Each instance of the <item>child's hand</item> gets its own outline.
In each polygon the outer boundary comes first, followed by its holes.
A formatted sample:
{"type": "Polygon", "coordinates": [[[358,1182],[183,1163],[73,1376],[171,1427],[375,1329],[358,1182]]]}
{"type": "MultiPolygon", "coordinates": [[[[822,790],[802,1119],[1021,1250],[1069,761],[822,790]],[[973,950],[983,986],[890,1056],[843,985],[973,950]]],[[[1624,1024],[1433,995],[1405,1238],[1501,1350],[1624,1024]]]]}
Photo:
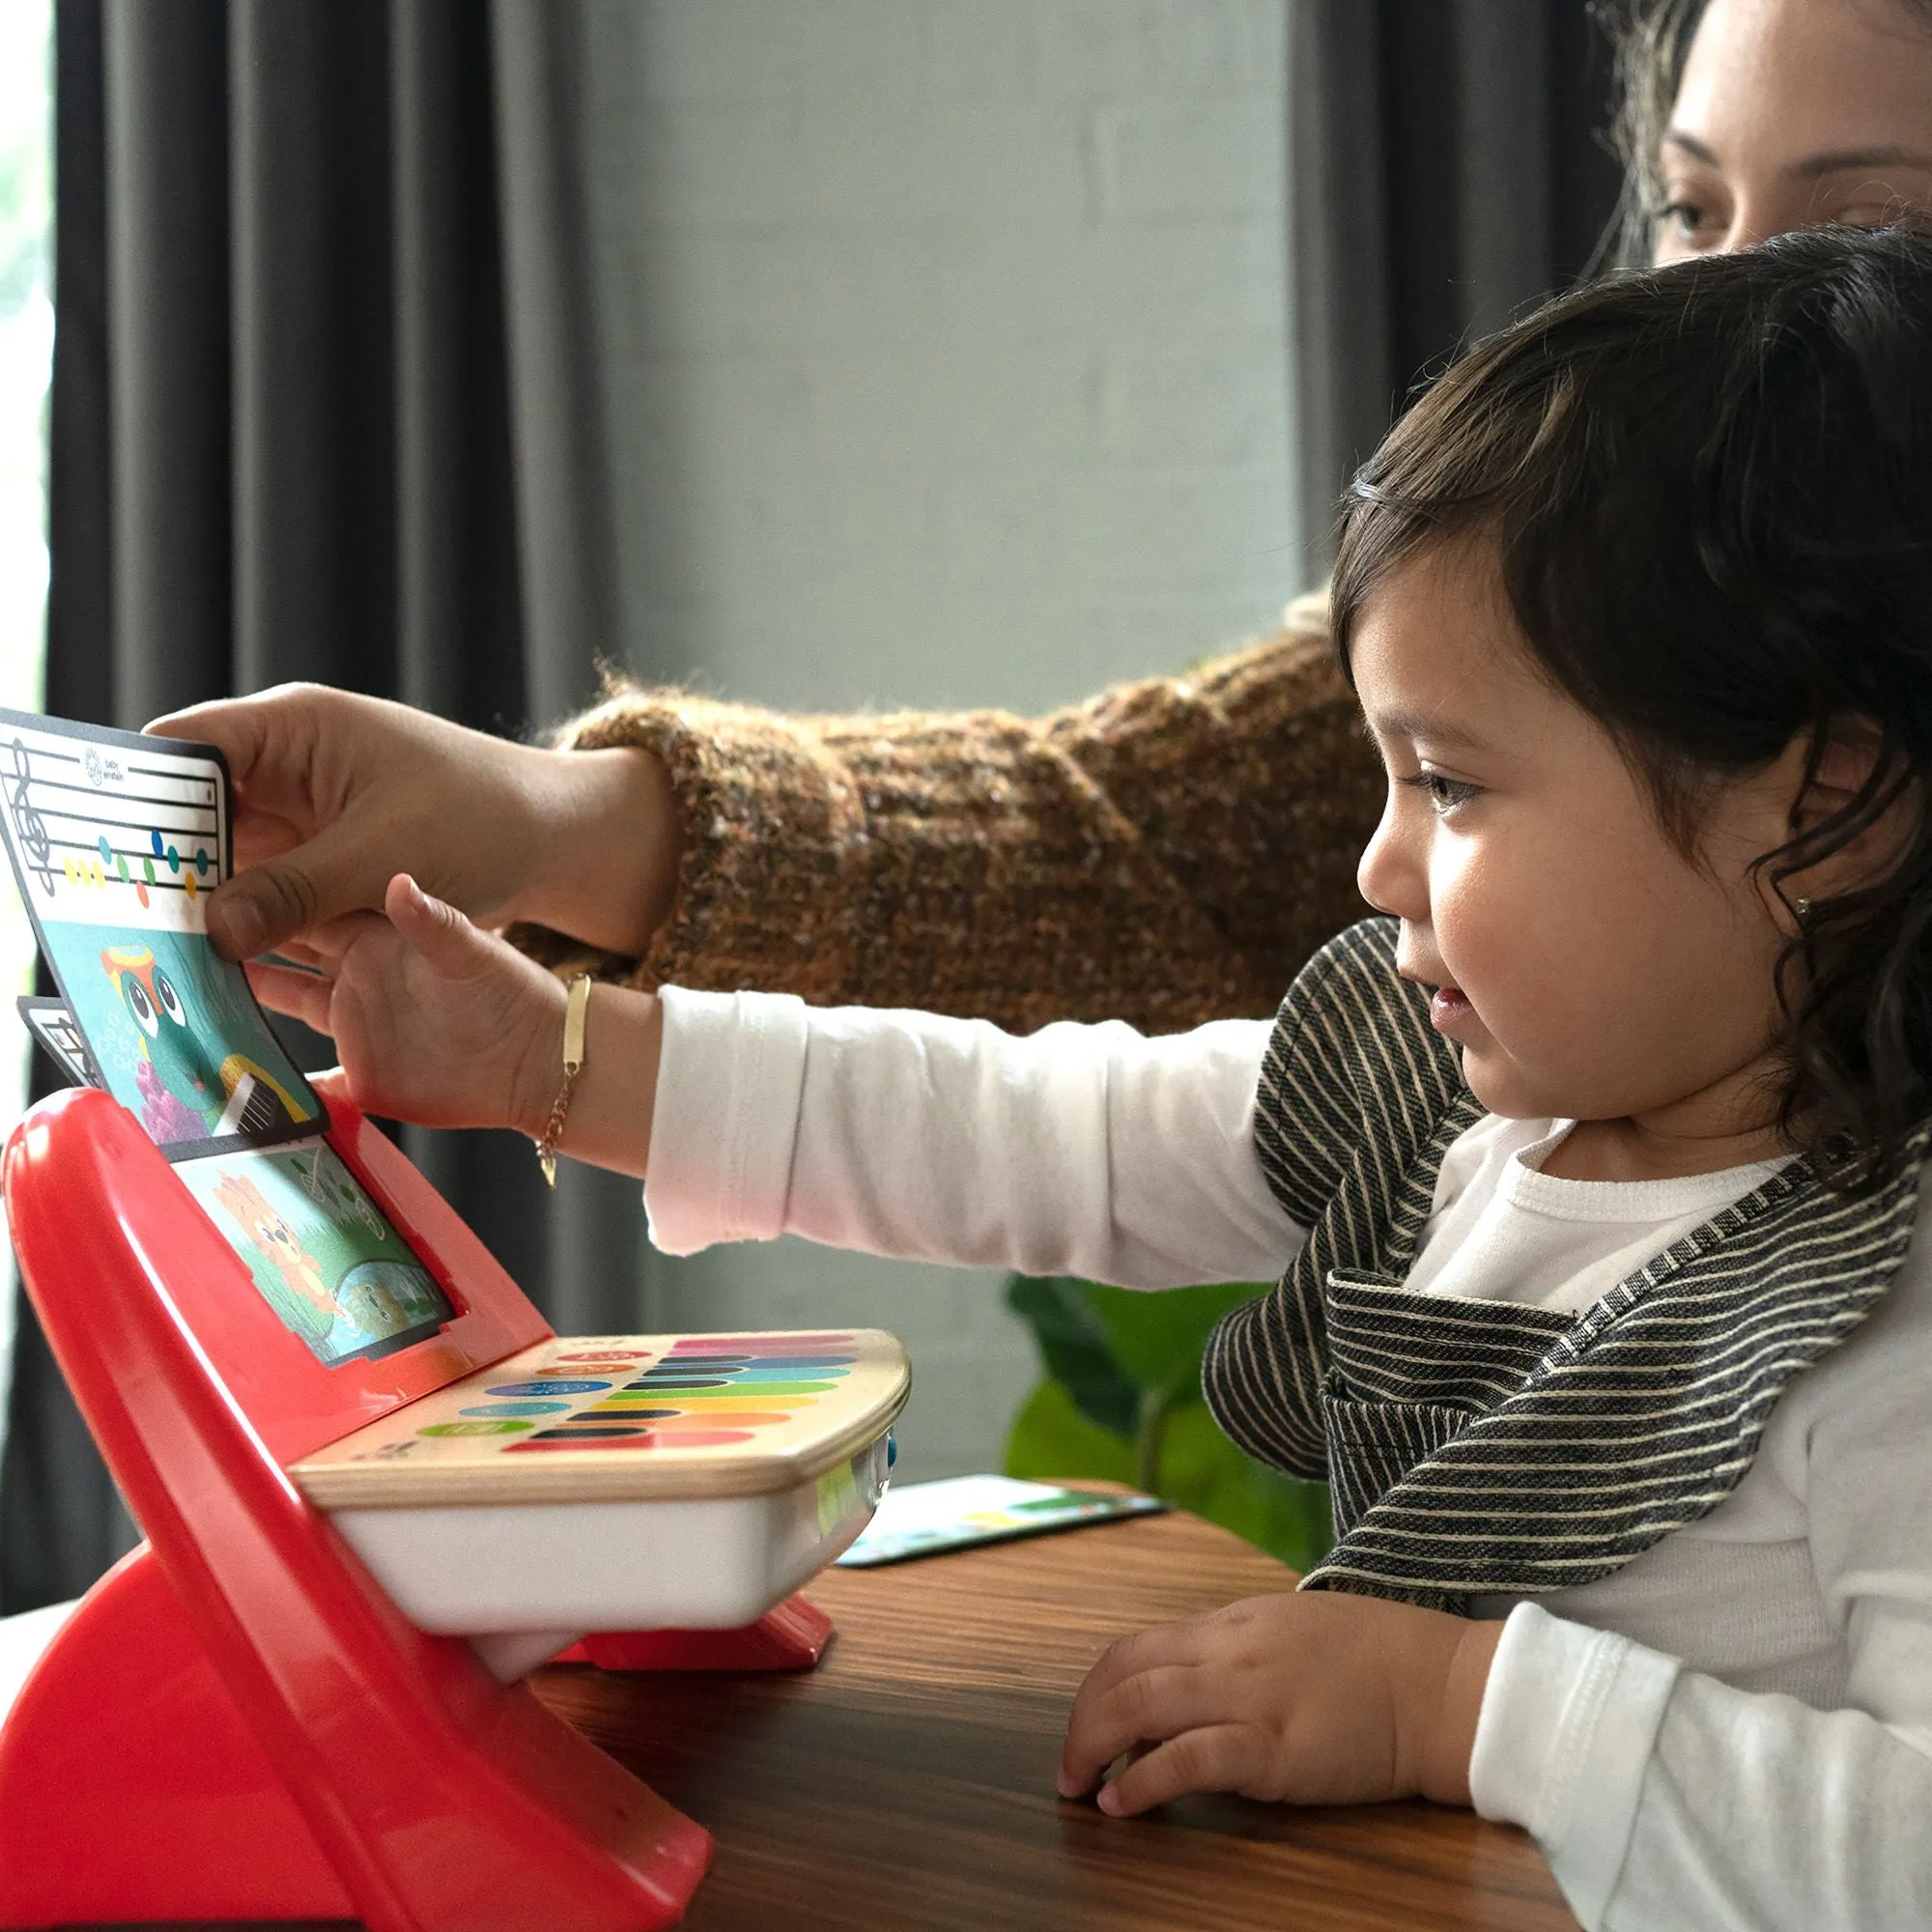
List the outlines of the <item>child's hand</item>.
{"type": "Polygon", "coordinates": [[[535,1138],[541,1134],[560,1083],[565,990],[551,975],[500,940],[479,930],[459,910],[424,895],[412,878],[399,874],[388,884],[384,915],[355,914],[330,922],[290,948],[290,955],[317,968],[322,978],[284,967],[251,962],[247,975],[263,1002],[334,1038],[352,1097],[364,1111],[439,1126],[509,1126],[535,1138]]]}
{"type": "Polygon", "coordinates": [[[1419,1794],[1448,1804],[1469,1804],[1468,1768],[1484,1687],[1501,1626],[1361,1596],[1309,1591],[1250,1599],[1183,1624],[1144,1632],[1114,1644],[1091,1672],[1075,1698],[1056,1784],[1065,1798],[1087,1794],[1122,1754],[1143,1751],[1098,1793],[1101,1809],[1129,1816],[1190,1791],[1233,1791],[1255,1799],[1308,1804],[1365,1804],[1419,1794]]]}

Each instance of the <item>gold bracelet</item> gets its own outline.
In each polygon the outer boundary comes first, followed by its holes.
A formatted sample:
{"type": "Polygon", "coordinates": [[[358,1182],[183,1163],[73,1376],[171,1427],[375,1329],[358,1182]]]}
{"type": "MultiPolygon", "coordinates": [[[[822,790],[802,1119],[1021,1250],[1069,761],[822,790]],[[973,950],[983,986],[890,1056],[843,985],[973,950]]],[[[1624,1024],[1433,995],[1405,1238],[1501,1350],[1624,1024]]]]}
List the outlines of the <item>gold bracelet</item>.
{"type": "Polygon", "coordinates": [[[575,1084],[584,1063],[584,1046],[588,1000],[592,981],[590,975],[581,973],[571,980],[567,999],[562,1055],[563,1080],[551,1110],[541,1138],[534,1144],[537,1157],[549,1186],[555,1187],[555,1153],[562,1135],[575,1084]]]}

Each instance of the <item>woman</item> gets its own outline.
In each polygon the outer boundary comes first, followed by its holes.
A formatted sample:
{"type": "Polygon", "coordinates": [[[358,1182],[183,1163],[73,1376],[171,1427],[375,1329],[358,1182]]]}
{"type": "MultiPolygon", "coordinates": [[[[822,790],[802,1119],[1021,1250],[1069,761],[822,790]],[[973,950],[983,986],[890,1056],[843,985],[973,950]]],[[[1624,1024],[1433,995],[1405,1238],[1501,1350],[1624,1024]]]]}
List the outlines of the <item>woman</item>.
{"type": "MultiPolygon", "coordinates": [[[[1126,686],[1038,722],[996,714],[797,719],[665,693],[621,692],[571,727],[559,752],[508,745],[377,700],[301,687],[179,713],[160,728],[219,743],[239,781],[238,876],[210,908],[215,941],[238,954],[282,945],[334,913],[377,905],[399,868],[481,921],[509,923],[540,956],[601,955],[600,970],[696,987],[752,984],[828,1002],[926,1006],[1027,1028],[1056,1017],[1122,1016],[1151,1031],[1269,1010],[1308,952],[1359,915],[1353,860],[1379,813],[1383,786],[1325,647],[1325,601],[1299,599],[1277,638],[1186,677],[1126,686]]],[[[1790,229],[1836,219],[1867,224],[1932,206],[1932,0],[1647,0],[1625,31],[1620,135],[1632,184],[1625,250],[1659,257],[1742,246],[1790,229]]]]}

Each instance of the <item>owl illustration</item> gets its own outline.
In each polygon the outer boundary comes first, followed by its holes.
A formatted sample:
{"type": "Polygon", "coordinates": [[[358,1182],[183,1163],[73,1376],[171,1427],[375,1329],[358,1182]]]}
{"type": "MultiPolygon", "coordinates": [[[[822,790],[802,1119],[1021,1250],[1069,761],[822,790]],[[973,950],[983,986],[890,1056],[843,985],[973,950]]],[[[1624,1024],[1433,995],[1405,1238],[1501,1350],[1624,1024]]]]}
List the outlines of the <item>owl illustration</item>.
{"type": "Polygon", "coordinates": [[[170,1144],[230,1132],[257,1135],[309,1116],[284,1086],[249,1056],[230,1051],[215,1065],[179,987],[145,945],[106,947],[100,954],[102,966],[136,1028],[139,1058],[134,1070],[143,1125],[156,1142],[170,1144]]]}
{"type": "Polygon", "coordinates": [[[209,1136],[225,1107],[225,1092],[191,1024],[178,990],[145,946],[115,946],[104,949],[99,956],[110,982],[135,1025],[138,1059],[134,1071],[141,1098],[140,1119],[151,1136],[162,1144],[209,1136]]]}

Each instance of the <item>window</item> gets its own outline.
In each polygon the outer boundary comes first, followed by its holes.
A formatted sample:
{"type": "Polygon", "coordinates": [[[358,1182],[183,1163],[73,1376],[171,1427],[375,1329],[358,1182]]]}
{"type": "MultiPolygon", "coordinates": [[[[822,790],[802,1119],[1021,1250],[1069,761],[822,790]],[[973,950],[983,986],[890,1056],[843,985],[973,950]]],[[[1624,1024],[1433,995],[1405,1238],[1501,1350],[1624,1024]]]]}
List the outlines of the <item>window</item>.
{"type": "MultiPolygon", "coordinates": [[[[51,268],[52,0],[11,0],[0,8],[0,705],[38,710],[43,689],[48,555],[46,538],[46,420],[53,329],[51,268]]],[[[0,980],[9,994],[30,990],[36,946],[10,878],[0,889],[0,980]]],[[[25,1102],[29,1051],[24,1033],[6,1016],[7,1050],[0,1054],[0,1135],[11,1130],[25,1102]]],[[[0,1294],[0,1391],[12,1342],[13,1294],[10,1283],[0,1294]]]]}

